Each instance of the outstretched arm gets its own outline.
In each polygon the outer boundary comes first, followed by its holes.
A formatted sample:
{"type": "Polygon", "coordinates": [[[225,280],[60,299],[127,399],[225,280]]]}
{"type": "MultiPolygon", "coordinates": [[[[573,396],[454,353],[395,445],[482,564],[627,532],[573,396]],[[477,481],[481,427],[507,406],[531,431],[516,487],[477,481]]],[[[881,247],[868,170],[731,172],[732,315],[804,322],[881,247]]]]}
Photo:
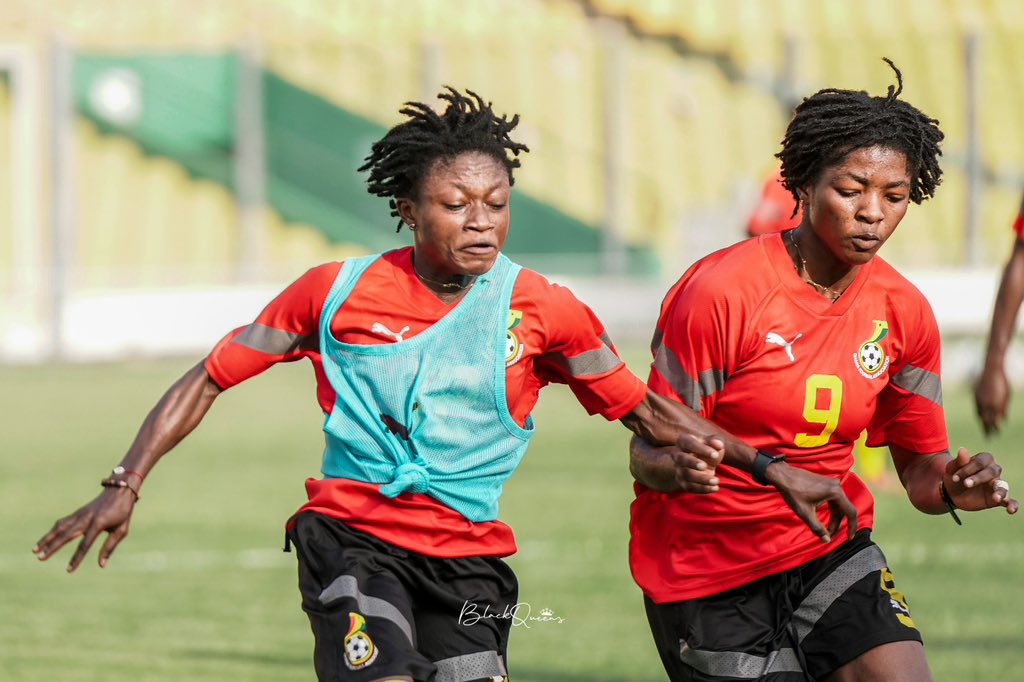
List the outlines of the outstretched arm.
{"type": "Polygon", "coordinates": [[[983,369],[975,388],[976,409],[986,434],[997,432],[1000,424],[1005,418],[1011,391],[1005,370],[1005,356],[1014,332],[1018,313],[1024,297],[1024,242],[1017,236],[1010,256],[1004,268],[995,301],[983,369]]]}
{"type": "Polygon", "coordinates": [[[128,473],[118,475],[132,487],[105,487],[97,497],[71,514],[59,520],[33,547],[33,551],[40,560],[46,560],[67,543],[79,536],[83,538],[68,565],[69,573],[76,569],[100,533],[105,531],[109,534],[99,553],[98,562],[102,568],[118,544],[127,535],[131,514],[143,479],[161,457],[170,450],[199,424],[221,390],[201,363],[191,369],[172,385],[147,416],[134,440],[120,464],[128,473]]]}
{"type": "MultiPolygon", "coordinates": [[[[638,481],[659,492],[715,492],[706,488],[718,488],[713,469],[718,461],[748,472],[752,472],[757,450],[717,426],[686,406],[663,397],[649,390],[639,405],[620,420],[638,437],[631,444],[631,472],[638,481]],[[665,447],[659,448],[650,446],[673,446],[679,449],[678,454],[665,447]],[[721,452],[721,459],[711,455],[712,451],[721,452]],[[705,468],[698,467],[697,462],[705,461],[705,468]]],[[[817,475],[781,461],[768,466],[764,474],[769,483],[778,490],[786,502],[822,541],[827,543],[838,530],[844,517],[848,523],[848,536],[852,537],[857,528],[857,510],[845,495],[838,479],[817,475]],[[827,530],[817,517],[816,508],[827,502],[830,509],[830,520],[827,530]]]]}
{"type": "Polygon", "coordinates": [[[950,511],[942,497],[940,483],[956,508],[967,511],[976,511],[1001,506],[1011,515],[1019,510],[1019,502],[1009,496],[1008,484],[1001,480],[1002,468],[990,453],[982,452],[972,456],[966,448],[959,448],[955,458],[945,451],[928,455],[913,452],[901,447],[890,445],[890,452],[901,481],[912,504],[922,512],[930,514],[942,514],[950,511]]]}

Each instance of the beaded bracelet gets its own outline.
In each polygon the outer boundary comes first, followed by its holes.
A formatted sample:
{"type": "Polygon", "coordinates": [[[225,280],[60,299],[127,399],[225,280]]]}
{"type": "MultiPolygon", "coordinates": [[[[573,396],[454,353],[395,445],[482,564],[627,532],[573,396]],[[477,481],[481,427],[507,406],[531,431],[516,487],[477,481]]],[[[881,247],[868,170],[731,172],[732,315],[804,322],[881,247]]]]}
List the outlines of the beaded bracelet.
{"type": "Polygon", "coordinates": [[[130,486],[126,480],[113,478],[101,479],[101,486],[107,488],[127,488],[134,496],[135,502],[137,502],[140,498],[138,491],[130,486]]]}
{"type": "Polygon", "coordinates": [[[140,480],[141,483],[144,479],[144,476],[140,473],[136,471],[128,469],[123,466],[119,465],[112,470],[112,474],[115,475],[128,474],[137,476],[140,480]]]}

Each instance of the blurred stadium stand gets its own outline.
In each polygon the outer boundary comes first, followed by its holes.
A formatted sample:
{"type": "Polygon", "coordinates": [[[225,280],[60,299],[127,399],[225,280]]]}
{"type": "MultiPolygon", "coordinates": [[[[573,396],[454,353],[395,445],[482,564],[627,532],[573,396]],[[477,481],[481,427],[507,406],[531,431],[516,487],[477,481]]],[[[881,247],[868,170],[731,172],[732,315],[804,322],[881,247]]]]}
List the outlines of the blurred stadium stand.
{"type": "MultiPolygon", "coordinates": [[[[233,151],[239,134],[235,124],[237,59],[236,55],[115,57],[79,54],[75,58],[74,89],[76,109],[105,134],[123,135],[136,143],[145,153],[174,160],[194,178],[210,180],[236,191],[233,151]],[[103,92],[112,91],[111,98],[120,102],[119,91],[135,88],[139,91],[140,111],[128,123],[120,120],[126,114],[109,112],[103,92]]],[[[262,119],[266,203],[290,223],[311,224],[332,243],[345,243],[376,251],[404,245],[408,240],[387,229],[388,201],[367,194],[364,174],[357,172],[372,143],[387,131],[382,125],[351,113],[261,68],[262,119]]],[[[531,245],[543,244],[546,255],[597,253],[600,245],[597,230],[521,193],[512,198],[518,224],[505,249],[511,254],[530,253],[531,245]]]]}
{"type": "Polygon", "coordinates": [[[743,219],[758,194],[795,99],[827,85],[883,92],[894,80],[880,57],[890,56],[905,73],[905,97],[943,121],[946,179],[935,200],[913,210],[883,253],[924,287],[949,334],[982,334],[998,265],[1010,244],[1009,228],[1024,180],[1024,101],[1024,5],[1015,0],[867,0],[858,4],[809,0],[368,0],[5,1],[0,10],[0,126],[0,188],[0,210],[15,217],[0,244],[0,342],[0,360],[63,354],[76,357],[203,349],[230,324],[243,324],[274,291],[315,263],[403,243],[384,203],[366,194],[356,169],[371,141],[396,120],[398,104],[411,99],[432,100],[443,84],[476,90],[502,110],[522,115],[520,138],[532,147],[518,173],[510,253],[526,264],[572,284],[620,337],[646,337],[666,284],[699,256],[741,238],[743,219]],[[63,128],[54,93],[65,86],[74,111],[63,128]],[[180,342],[153,341],[174,326],[180,342]],[[123,322],[125,305],[143,317],[123,322]],[[67,154],[60,154],[62,129],[68,133],[67,154]],[[977,106],[973,128],[967,103],[977,106]]]}

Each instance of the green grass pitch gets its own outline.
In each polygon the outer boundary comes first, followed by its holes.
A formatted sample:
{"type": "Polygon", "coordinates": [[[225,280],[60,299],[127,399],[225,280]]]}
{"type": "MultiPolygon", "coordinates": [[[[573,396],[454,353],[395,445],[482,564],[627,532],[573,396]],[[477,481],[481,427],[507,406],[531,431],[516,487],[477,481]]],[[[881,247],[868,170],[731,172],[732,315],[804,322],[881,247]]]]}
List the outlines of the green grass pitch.
{"type": "MultiPolygon", "coordinates": [[[[311,373],[306,366],[281,366],[222,396],[203,425],[160,464],[144,488],[130,534],[104,571],[95,567],[96,548],[74,576],[64,574],[69,548],[47,563],[36,562],[29,549],[52,522],[99,492],[99,480],[117,462],[153,402],[190,363],[181,359],[104,365],[0,368],[3,451],[0,468],[0,678],[8,682],[115,682],[243,680],[284,682],[313,679],[309,627],[299,607],[293,556],[281,553],[283,521],[304,501],[303,479],[317,474],[322,442],[311,373]]],[[[626,550],[630,481],[626,465],[626,430],[586,415],[564,387],[547,388],[535,413],[539,431],[520,469],[507,484],[501,517],[516,529],[520,551],[511,561],[521,580],[521,597],[535,616],[545,608],[564,621],[535,621],[514,630],[510,647],[510,671],[514,682],[653,682],[664,679],[646,627],[640,594],[628,574],[626,550]]],[[[1024,518],[1010,518],[1001,512],[965,515],[965,526],[915,512],[900,493],[879,494],[876,534],[925,638],[930,663],[938,681],[1024,680],[1019,661],[1024,645],[1024,579],[1024,518]]],[[[986,444],[974,420],[967,390],[947,387],[947,412],[954,445],[994,449],[1019,494],[1024,488],[1024,414],[1016,408],[1010,430],[986,444]]],[[[644,357],[639,349],[629,355],[632,367],[642,374],[644,357]]]]}

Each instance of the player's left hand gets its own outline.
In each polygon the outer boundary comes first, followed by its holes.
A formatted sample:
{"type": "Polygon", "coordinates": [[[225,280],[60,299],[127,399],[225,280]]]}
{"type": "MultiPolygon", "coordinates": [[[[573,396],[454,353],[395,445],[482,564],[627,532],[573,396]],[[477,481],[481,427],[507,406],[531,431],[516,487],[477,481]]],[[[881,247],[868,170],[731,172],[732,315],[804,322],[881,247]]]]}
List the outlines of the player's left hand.
{"type": "Polygon", "coordinates": [[[675,479],[681,491],[702,494],[717,492],[719,488],[719,480],[715,474],[717,466],[724,457],[724,442],[718,436],[701,436],[683,435],[678,439],[676,448],[667,449],[675,466],[675,479]]]}
{"type": "Polygon", "coordinates": [[[48,532],[33,546],[32,551],[40,561],[46,560],[69,542],[77,538],[82,538],[67,567],[69,574],[76,570],[95,541],[104,532],[108,533],[98,556],[99,567],[105,568],[110,555],[128,533],[130,520],[136,499],[128,488],[104,488],[96,498],[69,515],[57,520],[48,532]]]}
{"type": "Polygon", "coordinates": [[[1019,508],[1019,502],[1009,496],[1009,484],[1001,478],[1002,469],[990,452],[980,452],[972,457],[966,448],[961,447],[954,458],[947,463],[943,479],[944,487],[957,508],[967,511],[977,511],[1000,506],[1004,507],[1009,514],[1015,514],[1019,508]]]}
{"type": "Polygon", "coordinates": [[[681,436],[675,445],[657,447],[652,445],[642,438],[635,436],[630,441],[630,471],[638,482],[654,491],[665,493],[681,492],[703,494],[716,492],[719,488],[719,481],[715,469],[724,457],[724,444],[721,438],[714,436],[681,436]]]}

